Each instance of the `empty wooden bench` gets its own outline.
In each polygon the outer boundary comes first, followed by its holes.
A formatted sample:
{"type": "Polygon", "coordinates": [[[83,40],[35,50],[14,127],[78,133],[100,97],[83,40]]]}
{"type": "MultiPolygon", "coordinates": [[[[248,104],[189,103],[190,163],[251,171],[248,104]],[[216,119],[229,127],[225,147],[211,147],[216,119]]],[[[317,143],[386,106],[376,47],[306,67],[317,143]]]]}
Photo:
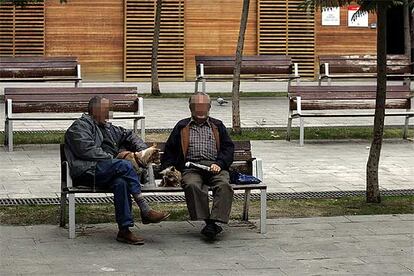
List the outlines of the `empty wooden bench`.
{"type": "MultiPolygon", "coordinates": [[[[289,104],[289,108],[287,130],[287,140],[290,141],[292,120],[297,118],[300,119],[300,145],[303,146],[304,142],[304,118],[317,117],[369,117],[374,116],[376,93],[376,86],[372,85],[364,86],[358,85],[351,85],[349,86],[291,86],[288,92],[289,104]],[[329,110],[349,110],[345,113],[339,113],[325,112],[329,110]]],[[[407,134],[409,122],[409,118],[414,116],[414,111],[411,110],[411,102],[412,94],[408,85],[387,86],[386,111],[385,116],[398,116],[405,117],[403,139],[407,138],[407,134]],[[391,112],[388,110],[394,110],[399,108],[400,110],[391,112]]]]}
{"type": "MultiPolygon", "coordinates": [[[[257,55],[253,56],[243,56],[242,60],[240,80],[287,80],[289,86],[292,80],[299,80],[298,63],[292,63],[291,57],[286,55],[257,55]]],[[[198,85],[201,80],[202,84],[202,92],[206,92],[206,80],[228,80],[233,78],[233,74],[235,63],[235,56],[195,56],[196,70],[195,91],[198,92],[198,85]]]]}
{"type": "MultiPolygon", "coordinates": [[[[341,56],[331,55],[326,56],[319,56],[319,66],[320,70],[319,75],[319,84],[320,86],[323,80],[327,80],[329,85],[331,84],[331,80],[338,79],[350,79],[354,80],[357,79],[376,78],[377,72],[377,57],[374,55],[345,55],[341,56]]],[[[406,55],[387,55],[387,78],[391,80],[396,79],[404,79],[406,84],[410,84],[410,80],[413,76],[412,71],[412,63],[406,55]]]]}
{"type": "MultiPolygon", "coordinates": [[[[60,216],[60,227],[66,226],[66,205],[68,202],[69,210],[69,238],[75,238],[75,195],[79,193],[112,193],[111,190],[94,189],[93,184],[86,186],[76,186],[80,183],[74,183],[71,178],[68,163],[64,151],[63,143],[60,148],[60,155],[62,163],[61,170],[61,193],[60,216]]],[[[250,141],[235,141],[235,146],[234,161],[231,166],[231,170],[235,170],[247,174],[253,175],[261,179],[263,176],[261,159],[257,159],[252,157],[250,141]]],[[[260,190],[260,233],[266,233],[266,192],[267,186],[262,183],[259,184],[246,184],[240,185],[236,184],[232,184],[234,191],[244,190],[244,202],[243,215],[242,219],[247,221],[249,208],[250,196],[252,190],[260,190]]],[[[179,193],[183,194],[183,189],[180,187],[157,187],[154,180],[153,182],[142,186],[142,193],[179,193]]],[[[150,168],[150,179],[162,179],[158,172],[152,173],[150,168]]],[[[165,143],[156,143],[160,149],[162,155],[165,143]]]]}
{"type": "Polygon", "coordinates": [[[87,112],[88,103],[91,98],[98,95],[108,98],[112,101],[112,105],[111,110],[118,112],[132,112],[132,114],[124,114],[114,117],[114,119],[132,119],[134,132],[137,132],[138,120],[141,124],[140,127],[142,139],[145,139],[145,118],[143,108],[143,98],[137,96],[137,87],[79,87],[75,88],[49,87],[47,88],[5,88],[4,92],[5,100],[5,145],[7,145],[9,151],[13,151],[13,122],[18,121],[50,121],[75,120],[80,117],[80,114],[65,116],[58,115],[62,113],[74,113],[87,112]]]}
{"type": "Polygon", "coordinates": [[[78,87],[82,79],[81,76],[81,68],[76,57],[59,57],[28,56],[24,57],[2,57],[0,64],[0,82],[36,82],[59,81],[67,81],[74,82],[75,87],[78,87]]]}

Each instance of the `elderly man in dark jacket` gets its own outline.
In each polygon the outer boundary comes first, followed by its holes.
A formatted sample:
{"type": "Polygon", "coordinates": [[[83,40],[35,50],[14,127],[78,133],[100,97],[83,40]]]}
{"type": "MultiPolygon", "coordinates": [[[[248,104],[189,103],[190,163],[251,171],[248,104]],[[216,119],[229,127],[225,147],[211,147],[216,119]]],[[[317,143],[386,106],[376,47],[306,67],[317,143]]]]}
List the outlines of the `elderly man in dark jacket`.
{"type": "Polygon", "coordinates": [[[229,168],[233,161],[234,145],[223,123],[219,120],[209,117],[209,111],[211,107],[210,99],[208,95],[203,93],[196,93],[190,97],[189,104],[191,112],[191,117],[179,121],[174,128],[166,143],[164,154],[161,161],[163,168],[174,166],[183,173],[182,184],[185,194],[189,215],[192,220],[204,220],[207,224],[200,232],[208,238],[213,239],[222,231],[222,227],[216,224],[217,222],[228,223],[233,197],[233,190],[229,183],[229,168]],[[208,189],[210,186],[213,190],[213,205],[210,213],[208,198],[208,189]],[[194,167],[186,167],[186,162],[190,162],[206,166],[207,170],[194,167]]]}
{"type": "Polygon", "coordinates": [[[157,212],[151,209],[142,196],[139,178],[130,161],[115,158],[121,150],[135,151],[140,158],[143,166],[149,160],[149,156],[153,154],[153,148],[148,148],[146,144],[131,131],[108,123],[110,102],[107,98],[95,97],[90,100],[88,107],[88,114],[84,114],[70,126],[65,135],[65,152],[71,171],[71,175],[75,183],[87,184],[102,188],[112,188],[114,195],[115,214],[119,229],[117,241],[133,244],[143,244],[144,240],[131,232],[128,228],[134,226],[132,215],[132,204],[131,195],[140,208],[143,224],[159,222],[167,218],[169,214],[157,212]]]}

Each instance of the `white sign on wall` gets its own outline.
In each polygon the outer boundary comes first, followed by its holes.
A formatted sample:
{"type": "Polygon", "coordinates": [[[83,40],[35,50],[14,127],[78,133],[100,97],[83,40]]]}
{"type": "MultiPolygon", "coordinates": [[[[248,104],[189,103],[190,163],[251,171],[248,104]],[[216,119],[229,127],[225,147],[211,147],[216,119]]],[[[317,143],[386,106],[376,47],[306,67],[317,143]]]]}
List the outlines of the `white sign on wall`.
{"type": "Polygon", "coordinates": [[[353,18],[353,15],[358,11],[359,7],[360,6],[349,6],[348,9],[348,26],[351,27],[368,27],[368,12],[365,12],[358,16],[353,18]]]}
{"type": "Polygon", "coordinates": [[[327,8],[322,8],[322,25],[325,26],[339,26],[340,24],[340,7],[329,7],[327,8]]]}

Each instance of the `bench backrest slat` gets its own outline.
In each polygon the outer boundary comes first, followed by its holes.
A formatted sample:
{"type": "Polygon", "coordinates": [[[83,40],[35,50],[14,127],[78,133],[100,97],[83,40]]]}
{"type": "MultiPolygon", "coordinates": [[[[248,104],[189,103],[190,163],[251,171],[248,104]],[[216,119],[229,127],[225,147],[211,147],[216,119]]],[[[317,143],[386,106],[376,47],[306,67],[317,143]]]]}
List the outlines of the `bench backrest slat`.
{"type": "MultiPolygon", "coordinates": [[[[300,96],[304,99],[313,99],[317,98],[324,99],[376,99],[376,86],[293,86],[289,88],[289,96],[300,96]]],[[[387,86],[387,98],[409,99],[412,95],[409,87],[405,85],[401,85],[397,86],[393,85],[394,86],[387,86]]]]}
{"type": "MultiPolygon", "coordinates": [[[[288,75],[292,73],[292,62],[290,56],[282,55],[259,55],[255,56],[243,56],[242,61],[241,74],[275,74],[288,75]]],[[[200,64],[203,64],[205,74],[218,75],[224,75],[233,74],[235,62],[235,56],[195,56],[197,74],[200,75],[200,64]]]]}
{"type": "MultiPolygon", "coordinates": [[[[320,72],[321,74],[325,74],[325,68],[322,64],[329,63],[329,74],[362,73],[360,74],[369,73],[375,74],[377,71],[377,57],[374,55],[353,55],[335,56],[329,55],[331,56],[319,56],[320,72]]],[[[408,57],[404,55],[387,55],[387,74],[407,74],[411,73],[412,64],[408,57]]]]}
{"type": "Polygon", "coordinates": [[[71,76],[76,77],[78,73],[77,70],[78,61],[76,57],[18,57],[14,58],[10,57],[1,58],[0,67],[0,77],[5,78],[21,78],[40,77],[63,76],[71,76]]]}
{"type": "MultiPolygon", "coordinates": [[[[309,100],[301,103],[301,110],[344,110],[371,109],[375,109],[375,104],[376,106],[375,100],[339,100],[335,101],[329,100],[309,100]]],[[[395,99],[386,99],[385,109],[411,109],[411,104],[407,100],[395,99]]],[[[291,106],[292,110],[296,110],[296,102],[291,102],[291,106]]]]}
{"type": "Polygon", "coordinates": [[[59,113],[74,112],[86,112],[89,100],[94,96],[100,96],[108,98],[112,101],[111,110],[116,111],[132,112],[137,111],[138,107],[137,101],[138,97],[136,87],[90,87],[68,88],[5,88],[5,100],[12,99],[12,107],[13,113],[53,112],[59,113]]]}

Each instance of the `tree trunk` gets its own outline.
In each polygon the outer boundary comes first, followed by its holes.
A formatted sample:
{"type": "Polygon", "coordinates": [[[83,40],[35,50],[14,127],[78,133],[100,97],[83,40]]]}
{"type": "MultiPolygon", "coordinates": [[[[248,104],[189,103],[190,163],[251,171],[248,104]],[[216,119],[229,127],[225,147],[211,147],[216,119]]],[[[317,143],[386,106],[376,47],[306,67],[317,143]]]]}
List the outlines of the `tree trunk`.
{"type": "Polygon", "coordinates": [[[233,125],[233,132],[237,134],[241,134],[240,110],[240,75],[243,52],[243,49],[248,16],[249,6],[250,0],[243,0],[243,4],[241,18],[240,28],[237,46],[235,60],[235,64],[233,76],[232,97],[232,103],[233,121],[232,119],[233,125]]]}
{"type": "Polygon", "coordinates": [[[160,96],[161,94],[159,86],[158,71],[157,66],[157,62],[159,43],[161,14],[162,4],[162,0],[156,0],[156,8],[154,26],[153,42],[152,46],[151,69],[151,94],[155,96],[160,96]]]}
{"type": "Polygon", "coordinates": [[[378,1],[377,6],[377,19],[378,23],[377,34],[377,87],[376,104],[374,122],[373,138],[369,154],[366,171],[367,183],[366,198],[367,202],[373,203],[377,203],[381,202],[379,187],[378,170],[380,155],[381,151],[384,125],[386,92],[386,59],[387,45],[386,41],[387,11],[387,1],[378,1]]]}
{"type": "Polygon", "coordinates": [[[404,3],[403,11],[404,27],[404,42],[405,56],[406,54],[409,58],[410,61],[411,59],[411,42],[410,23],[410,14],[408,0],[405,0],[404,3]]]}

